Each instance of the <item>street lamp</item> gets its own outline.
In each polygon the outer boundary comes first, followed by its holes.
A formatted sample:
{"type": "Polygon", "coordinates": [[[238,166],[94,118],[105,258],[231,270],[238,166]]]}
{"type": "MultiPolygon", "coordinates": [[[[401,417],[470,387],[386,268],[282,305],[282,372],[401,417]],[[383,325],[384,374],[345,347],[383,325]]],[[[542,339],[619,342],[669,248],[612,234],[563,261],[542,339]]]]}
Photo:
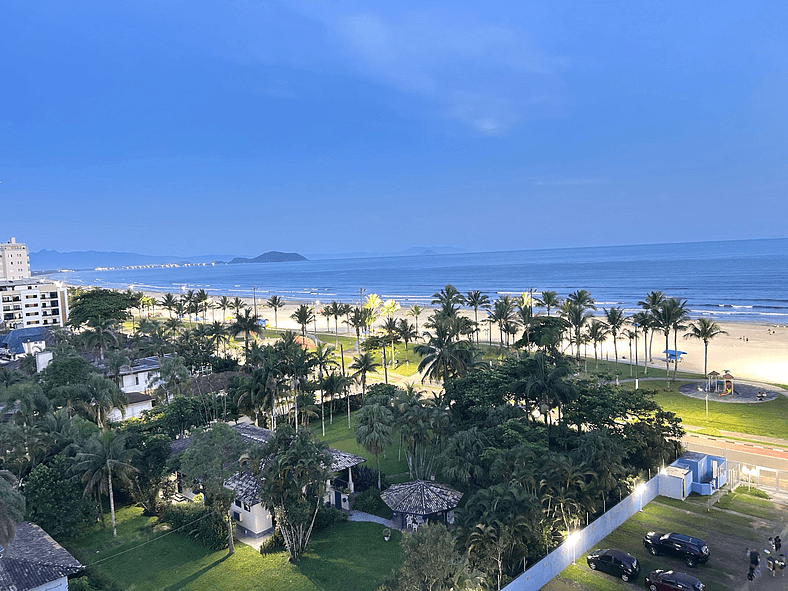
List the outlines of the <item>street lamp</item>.
{"type": "Polygon", "coordinates": [[[579,532],[575,531],[567,537],[567,542],[572,549],[572,553],[573,559],[572,564],[574,565],[576,561],[576,551],[575,553],[577,543],[580,537],[579,532]]]}
{"type": "Polygon", "coordinates": [[[639,324],[637,323],[633,323],[634,330],[635,352],[635,390],[637,390],[639,386],[638,383],[638,372],[639,368],[638,363],[638,344],[637,340],[639,324]]]}

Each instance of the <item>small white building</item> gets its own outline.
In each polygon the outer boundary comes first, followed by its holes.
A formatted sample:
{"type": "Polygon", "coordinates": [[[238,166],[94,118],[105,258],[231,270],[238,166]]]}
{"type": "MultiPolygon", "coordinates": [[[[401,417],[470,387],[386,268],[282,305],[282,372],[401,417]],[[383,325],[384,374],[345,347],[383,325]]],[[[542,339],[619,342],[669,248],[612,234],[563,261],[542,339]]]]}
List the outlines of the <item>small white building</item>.
{"type": "Polygon", "coordinates": [[[158,357],[152,356],[135,360],[129,365],[125,365],[120,369],[119,376],[119,387],[123,392],[128,394],[134,392],[141,393],[155,388],[162,382],[158,376],[159,362],[158,357]]]}
{"type": "Polygon", "coordinates": [[[141,417],[143,412],[147,410],[151,410],[153,405],[153,397],[145,393],[133,392],[127,393],[128,403],[123,413],[118,408],[113,408],[108,415],[108,420],[112,422],[118,422],[127,419],[141,417]]]}
{"type": "Polygon", "coordinates": [[[29,522],[23,522],[17,525],[15,537],[4,550],[0,550],[0,589],[19,591],[68,591],[68,576],[80,572],[84,567],[81,563],[37,525],[29,522]]]}
{"type": "MultiPolygon", "coordinates": [[[[273,517],[261,503],[257,495],[259,486],[255,475],[250,470],[244,470],[237,473],[225,482],[225,487],[235,491],[235,500],[231,510],[236,526],[248,535],[256,537],[270,533],[274,527],[273,517]]],[[[353,488],[351,468],[366,461],[363,457],[330,448],[332,456],[331,473],[336,474],[348,470],[348,480],[329,479],[323,501],[327,505],[348,511],[350,507],[350,499],[346,489],[352,492],[353,488]]],[[[232,427],[247,441],[259,445],[264,445],[272,434],[270,430],[246,424],[239,424],[232,427]]],[[[172,452],[176,454],[185,450],[190,445],[190,437],[174,441],[171,445],[172,452]]],[[[188,498],[193,498],[194,492],[181,484],[178,491],[188,498]]]]}

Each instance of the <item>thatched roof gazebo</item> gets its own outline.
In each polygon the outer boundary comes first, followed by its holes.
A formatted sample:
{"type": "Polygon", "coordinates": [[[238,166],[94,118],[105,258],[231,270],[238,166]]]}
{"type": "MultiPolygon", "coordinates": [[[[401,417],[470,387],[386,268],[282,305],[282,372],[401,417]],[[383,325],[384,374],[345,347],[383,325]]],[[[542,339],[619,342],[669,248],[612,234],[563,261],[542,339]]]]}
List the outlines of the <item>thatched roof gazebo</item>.
{"type": "Polygon", "coordinates": [[[397,529],[409,531],[415,531],[420,525],[431,521],[451,525],[454,521],[454,515],[453,511],[459,503],[462,493],[445,484],[431,481],[416,480],[400,484],[396,484],[381,493],[381,498],[392,511],[392,524],[397,529]]]}

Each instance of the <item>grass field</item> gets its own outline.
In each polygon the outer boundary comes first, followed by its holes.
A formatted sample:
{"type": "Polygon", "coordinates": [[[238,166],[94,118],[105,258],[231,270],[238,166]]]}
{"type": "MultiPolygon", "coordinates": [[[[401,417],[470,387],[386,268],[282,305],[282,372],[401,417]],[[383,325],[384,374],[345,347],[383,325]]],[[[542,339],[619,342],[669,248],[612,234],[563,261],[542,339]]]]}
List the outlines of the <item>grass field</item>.
{"type": "MultiPolygon", "coordinates": [[[[348,429],[347,416],[346,412],[337,414],[335,411],[333,424],[326,424],[326,436],[322,437],[320,424],[313,426],[316,437],[325,441],[333,448],[367,458],[367,462],[363,465],[372,469],[376,469],[375,457],[360,446],[355,440],[355,424],[353,420],[355,413],[351,413],[351,429],[348,429]]],[[[386,457],[380,456],[380,467],[382,472],[388,475],[394,475],[403,473],[408,471],[404,448],[402,452],[402,460],[398,462],[399,431],[394,431],[392,445],[387,449],[386,457]]],[[[395,478],[389,478],[389,482],[398,482],[403,480],[395,478]]]]}
{"type": "Polygon", "coordinates": [[[748,547],[766,547],[768,538],[780,532],[786,516],[785,508],[770,501],[737,491],[725,496],[709,509],[706,498],[694,495],[683,501],[658,497],[601,542],[595,548],[614,548],[633,554],[641,564],[641,574],[636,582],[625,583],[607,574],[591,571],[586,564],[585,555],[579,556],[576,564],[563,571],[560,575],[543,588],[547,591],[577,591],[581,589],[593,589],[599,591],[616,591],[641,586],[645,575],[658,568],[689,572],[703,581],[709,589],[728,589],[741,587],[746,583],[747,563],[744,550],[748,547]],[[680,560],[669,557],[651,555],[642,544],[643,535],[652,530],[662,532],[675,531],[699,537],[707,542],[712,553],[708,563],[689,570],[680,560]]]}
{"type": "Polygon", "coordinates": [[[382,526],[377,524],[342,522],[314,535],[308,551],[299,565],[291,565],[285,552],[264,556],[248,546],[237,542],[234,556],[228,556],[226,550],[211,552],[189,538],[153,526],[155,519],[143,517],[139,508],[126,506],[118,511],[118,538],[113,540],[110,527],[102,528],[97,524],[66,546],[83,564],[94,565],[120,584],[123,588],[138,591],[226,589],[237,591],[264,589],[268,591],[302,590],[307,591],[342,591],[346,590],[371,591],[377,587],[381,579],[401,564],[399,532],[393,532],[390,542],[383,541],[382,526]]]}

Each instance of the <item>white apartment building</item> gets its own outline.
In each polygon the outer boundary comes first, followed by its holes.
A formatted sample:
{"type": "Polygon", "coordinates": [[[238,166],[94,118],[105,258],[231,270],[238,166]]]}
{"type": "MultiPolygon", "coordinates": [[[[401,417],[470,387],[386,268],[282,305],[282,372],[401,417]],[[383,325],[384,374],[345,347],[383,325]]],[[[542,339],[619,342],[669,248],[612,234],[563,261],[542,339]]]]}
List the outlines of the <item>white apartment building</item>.
{"type": "Polygon", "coordinates": [[[42,326],[64,326],[68,317],[67,291],[64,285],[49,281],[40,281],[28,278],[10,281],[6,280],[0,280],[0,307],[2,307],[0,319],[5,325],[6,329],[24,328],[42,326]]]}
{"type": "Polygon", "coordinates": [[[26,245],[16,243],[15,237],[11,237],[9,243],[0,243],[0,280],[12,280],[29,279],[31,276],[28,250],[26,245]]]}

